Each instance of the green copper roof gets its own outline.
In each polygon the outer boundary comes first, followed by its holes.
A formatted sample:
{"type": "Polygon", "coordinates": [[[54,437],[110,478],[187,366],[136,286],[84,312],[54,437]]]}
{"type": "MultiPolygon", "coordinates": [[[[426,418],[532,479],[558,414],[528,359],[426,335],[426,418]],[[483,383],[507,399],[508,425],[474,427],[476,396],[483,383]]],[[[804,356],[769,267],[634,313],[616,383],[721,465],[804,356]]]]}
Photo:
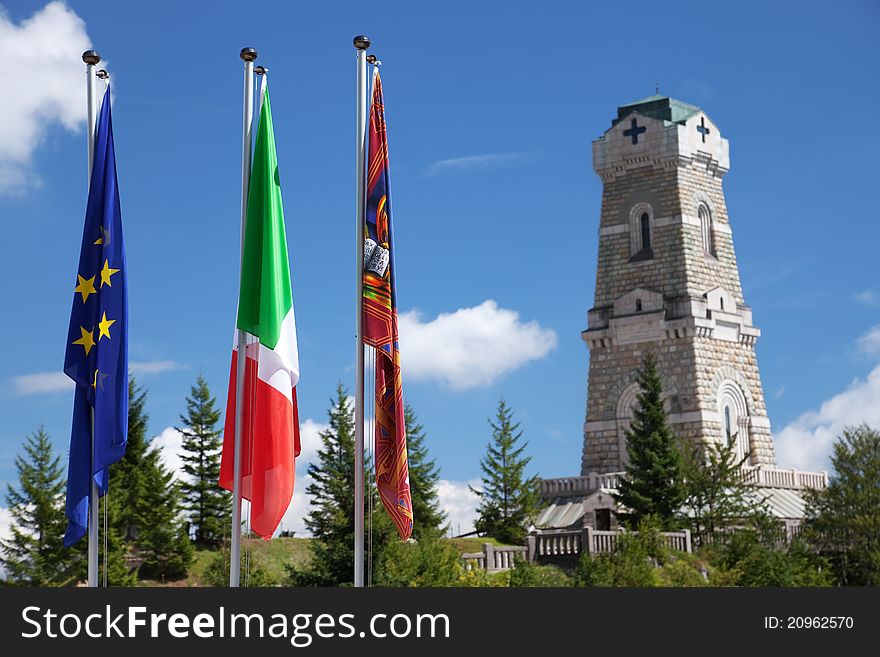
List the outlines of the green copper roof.
{"type": "Polygon", "coordinates": [[[699,107],[669,97],[654,95],[644,99],[618,107],[618,117],[612,121],[612,125],[616,124],[632,112],[636,112],[660,120],[682,124],[694,114],[701,111],[699,107]]]}

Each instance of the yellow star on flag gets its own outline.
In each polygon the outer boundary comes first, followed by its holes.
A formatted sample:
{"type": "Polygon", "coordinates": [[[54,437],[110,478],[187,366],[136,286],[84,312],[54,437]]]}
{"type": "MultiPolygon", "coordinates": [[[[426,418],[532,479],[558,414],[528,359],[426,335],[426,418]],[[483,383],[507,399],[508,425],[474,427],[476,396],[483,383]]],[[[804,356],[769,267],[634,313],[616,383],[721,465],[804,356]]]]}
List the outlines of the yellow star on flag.
{"type": "Polygon", "coordinates": [[[97,392],[99,385],[101,390],[104,390],[104,381],[108,378],[109,374],[97,371],[96,369],[94,380],[92,386],[97,392]]]}
{"type": "Polygon", "coordinates": [[[104,265],[100,273],[101,277],[101,288],[105,283],[109,286],[112,286],[111,281],[111,276],[119,271],[119,269],[110,268],[109,263],[106,258],[104,265]]]}
{"type": "Polygon", "coordinates": [[[81,338],[75,341],[71,344],[78,344],[84,347],[86,355],[88,355],[91,349],[95,344],[93,336],[93,329],[88,331],[83,327],[81,327],[81,338]]]}
{"type": "Polygon", "coordinates": [[[97,245],[102,245],[106,242],[108,244],[110,243],[109,234],[109,230],[105,230],[103,226],[100,227],[101,232],[101,236],[92,244],[97,245]]]}
{"type": "Polygon", "coordinates": [[[99,331],[99,335],[98,342],[103,337],[111,338],[109,330],[110,326],[116,322],[116,320],[108,320],[106,317],[106,312],[104,312],[101,320],[98,324],[99,331]]]}
{"type": "Polygon", "coordinates": [[[75,288],[75,293],[80,293],[84,304],[90,294],[97,294],[97,291],[94,286],[95,276],[87,279],[77,274],[78,284],[75,288]]]}

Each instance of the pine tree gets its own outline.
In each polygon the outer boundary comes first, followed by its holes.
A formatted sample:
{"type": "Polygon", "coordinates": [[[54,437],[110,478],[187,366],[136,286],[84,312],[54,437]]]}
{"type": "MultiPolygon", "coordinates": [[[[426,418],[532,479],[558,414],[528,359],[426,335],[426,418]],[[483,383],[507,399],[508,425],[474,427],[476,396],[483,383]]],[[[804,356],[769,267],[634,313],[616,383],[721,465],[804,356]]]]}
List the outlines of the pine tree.
{"type": "Polygon", "coordinates": [[[193,556],[193,547],[186,530],[183,514],[182,496],[173,472],[169,471],[162,463],[160,453],[156,447],[150,447],[140,465],[146,472],[147,494],[142,501],[141,517],[144,518],[136,543],[144,560],[139,570],[139,575],[156,579],[179,579],[185,577],[193,556]]]}
{"type": "Polygon", "coordinates": [[[531,458],[522,455],[528,443],[519,444],[522,436],[519,423],[513,423],[513,412],[502,398],[498,404],[495,422],[489,421],[492,431],[492,439],[487,448],[486,456],[481,460],[482,478],[482,490],[470,489],[482,500],[477,510],[479,516],[475,524],[477,531],[507,543],[520,543],[524,539],[527,522],[536,514],[538,503],[538,483],[537,476],[525,478],[524,472],[531,458]]]}
{"type": "Polygon", "coordinates": [[[685,498],[681,459],[676,439],[668,425],[662,401],[662,387],[655,356],[649,352],[645,357],[638,378],[640,389],[633,412],[633,422],[626,432],[627,450],[629,460],[615,496],[618,503],[627,510],[617,513],[630,527],[635,528],[642,519],[648,516],[655,516],[664,528],[670,529],[676,526],[676,517],[685,498]]]}
{"type": "Polygon", "coordinates": [[[690,524],[696,545],[700,546],[715,543],[716,535],[735,526],[742,526],[745,521],[764,511],[752,493],[755,487],[742,476],[742,468],[748,459],[748,455],[738,457],[736,449],[736,435],[724,442],[718,443],[682,446],[682,471],[685,482],[685,500],[682,508],[688,512],[682,522],[690,524]]]}
{"type": "Polygon", "coordinates": [[[187,400],[187,413],[179,417],[183,427],[177,429],[183,436],[182,445],[183,477],[180,484],[191,526],[195,528],[195,542],[202,546],[217,546],[230,532],[231,495],[218,486],[222,445],[221,432],[217,427],[222,412],[215,405],[216,399],[212,397],[205,378],[200,374],[187,400]]]}
{"type": "Polygon", "coordinates": [[[143,505],[142,501],[147,495],[146,473],[140,466],[148,449],[147,430],[148,416],[146,412],[146,391],[138,386],[134,377],[129,377],[129,405],[127,446],[124,457],[110,467],[110,493],[120,502],[117,523],[121,539],[128,544],[132,544],[136,541],[140,528],[144,523],[141,513],[143,505]]]}
{"type": "Polygon", "coordinates": [[[69,583],[79,557],[78,551],[64,548],[63,539],[66,527],[66,518],[64,509],[65,482],[59,457],[54,455],[48,434],[42,426],[26,438],[23,448],[25,455],[14,458],[20,486],[17,490],[7,483],[6,502],[12,519],[10,538],[0,541],[0,562],[6,570],[8,579],[15,583],[32,586],[49,586],[69,583]]]}
{"type": "Polygon", "coordinates": [[[834,446],[831,461],[834,470],[827,487],[822,490],[807,490],[805,496],[807,516],[804,532],[807,541],[828,558],[839,584],[846,586],[880,586],[880,431],[864,425],[846,428],[834,446]]]}
{"type": "Polygon", "coordinates": [[[184,576],[192,556],[192,548],[183,526],[181,493],[172,473],[163,465],[158,449],[150,446],[147,437],[146,391],[131,378],[129,382],[129,409],[128,442],[124,458],[110,467],[110,492],[120,501],[117,529],[122,539],[132,547],[142,562],[138,573],[144,576],[173,579],[184,576]]]}
{"type": "MultiPolygon", "coordinates": [[[[311,507],[305,523],[315,539],[311,542],[312,560],[304,571],[289,566],[289,582],[294,585],[329,586],[350,585],[353,581],[354,546],[354,423],[353,410],[344,387],[340,383],[328,412],[329,428],[319,434],[322,445],[317,454],[317,461],[307,467],[311,481],[305,490],[312,498],[311,507]]],[[[381,506],[374,486],[370,485],[372,478],[366,463],[365,484],[367,500],[371,496],[374,509],[372,539],[374,568],[381,568],[385,548],[392,539],[393,525],[381,506]]]]}
{"type": "Polygon", "coordinates": [[[437,487],[439,479],[439,470],[434,459],[429,459],[424,428],[419,422],[412,407],[407,403],[404,412],[406,432],[410,484],[414,519],[413,538],[419,540],[430,534],[442,534],[444,530],[445,515],[439,506],[437,487]]]}
{"type": "MultiPolygon", "coordinates": [[[[120,500],[110,491],[99,499],[99,548],[98,575],[99,587],[106,581],[107,585],[116,587],[133,586],[137,585],[137,573],[128,560],[131,554],[128,544],[123,540],[119,528],[120,500]],[[106,529],[104,522],[106,512],[106,529]]],[[[77,573],[79,582],[87,581],[87,565],[88,541],[84,538],[75,546],[81,557],[77,573]]]]}

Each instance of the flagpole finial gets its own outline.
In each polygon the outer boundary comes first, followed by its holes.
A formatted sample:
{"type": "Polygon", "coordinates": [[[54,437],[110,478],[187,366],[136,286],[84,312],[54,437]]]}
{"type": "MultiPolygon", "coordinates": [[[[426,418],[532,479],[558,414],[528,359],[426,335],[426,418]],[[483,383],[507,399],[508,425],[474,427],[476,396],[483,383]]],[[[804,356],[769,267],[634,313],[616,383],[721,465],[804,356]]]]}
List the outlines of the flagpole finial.
{"type": "Polygon", "coordinates": [[[88,50],[82,53],[82,58],[83,62],[88,65],[97,65],[101,61],[101,57],[96,51],[92,50],[88,50]]]}
{"type": "Polygon", "coordinates": [[[371,43],[370,39],[364,35],[357,35],[353,40],[354,47],[359,50],[366,50],[370,47],[371,43]]]}
{"type": "Polygon", "coordinates": [[[254,73],[257,75],[264,75],[268,72],[269,68],[264,66],[256,66],[254,69],[254,73]]]}
{"type": "Polygon", "coordinates": [[[243,61],[248,62],[252,62],[256,60],[258,55],[257,51],[254,48],[246,47],[241,49],[240,53],[240,57],[243,61]]]}

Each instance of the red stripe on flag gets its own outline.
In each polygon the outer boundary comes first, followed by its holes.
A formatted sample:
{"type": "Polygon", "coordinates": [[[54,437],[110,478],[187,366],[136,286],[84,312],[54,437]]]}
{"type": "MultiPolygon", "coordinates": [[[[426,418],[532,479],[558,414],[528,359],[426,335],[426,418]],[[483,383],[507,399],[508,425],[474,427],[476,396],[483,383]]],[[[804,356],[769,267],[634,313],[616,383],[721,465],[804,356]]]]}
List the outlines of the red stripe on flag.
{"type": "MultiPolygon", "coordinates": [[[[295,473],[295,458],[300,452],[299,427],[295,388],[293,392],[293,403],[284,395],[257,376],[257,360],[247,357],[245,369],[245,412],[242,425],[241,493],[243,498],[251,502],[251,530],[266,540],[272,537],[289,505],[293,494],[295,473]]],[[[234,350],[232,358],[219,485],[231,492],[234,480],[234,436],[236,403],[235,377],[238,353],[234,350]]]]}

